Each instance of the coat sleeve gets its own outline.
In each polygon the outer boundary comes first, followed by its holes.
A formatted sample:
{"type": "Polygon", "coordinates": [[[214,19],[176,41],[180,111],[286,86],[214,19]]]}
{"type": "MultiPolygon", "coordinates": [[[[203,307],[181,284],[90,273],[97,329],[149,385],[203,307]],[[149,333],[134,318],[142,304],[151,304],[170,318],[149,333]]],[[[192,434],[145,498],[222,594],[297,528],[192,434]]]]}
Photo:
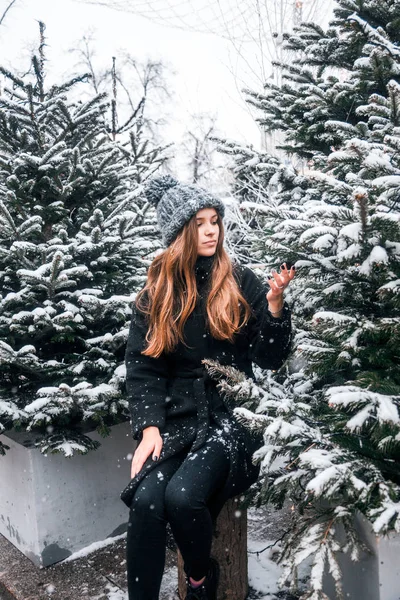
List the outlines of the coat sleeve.
{"type": "Polygon", "coordinates": [[[145,338],[147,331],[147,326],[144,314],[133,305],[132,315],[125,356],[126,372],[126,387],[130,412],[133,438],[137,439],[144,428],[151,426],[162,428],[165,424],[165,411],[168,382],[168,364],[166,356],[162,354],[158,359],[144,355],[140,353],[146,346],[145,338]]]}
{"type": "Polygon", "coordinates": [[[282,317],[274,318],[268,309],[268,301],[266,297],[269,288],[247,267],[242,267],[242,279],[241,283],[242,291],[254,312],[248,323],[247,330],[250,359],[263,369],[279,369],[287,358],[290,352],[292,339],[291,312],[288,303],[284,302],[282,317]]]}

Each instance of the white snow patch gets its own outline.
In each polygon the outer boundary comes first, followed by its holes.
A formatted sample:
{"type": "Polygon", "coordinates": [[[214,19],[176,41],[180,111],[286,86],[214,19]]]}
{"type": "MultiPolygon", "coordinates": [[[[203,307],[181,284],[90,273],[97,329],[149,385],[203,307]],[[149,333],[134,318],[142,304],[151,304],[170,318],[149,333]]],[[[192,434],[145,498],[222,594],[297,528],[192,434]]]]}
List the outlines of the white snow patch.
{"type": "Polygon", "coordinates": [[[92,600],[128,600],[128,593],[122,590],[116,586],[109,584],[107,584],[105,591],[100,594],[95,596],[90,599],[92,600]]]}
{"type": "MultiPolygon", "coordinates": [[[[395,516],[400,514],[400,503],[395,503],[389,500],[383,503],[384,507],[383,511],[380,515],[375,521],[373,525],[373,530],[377,533],[383,533],[387,531],[390,522],[395,516]]],[[[371,511],[371,514],[376,513],[379,509],[371,511]]]]}
{"type": "Polygon", "coordinates": [[[396,280],[391,281],[383,285],[379,288],[378,287],[378,292],[384,290],[390,290],[396,292],[399,290],[400,286],[400,279],[396,279],[396,280]]]}
{"type": "Polygon", "coordinates": [[[279,591],[278,582],[282,572],[282,568],[270,559],[270,551],[267,550],[258,555],[250,552],[258,552],[274,542],[267,539],[261,540],[254,540],[248,539],[248,565],[249,585],[256,591],[264,595],[258,600],[273,600],[275,594],[279,591]]]}
{"type": "Polygon", "coordinates": [[[343,227],[340,231],[340,236],[344,236],[351,239],[356,242],[358,242],[362,229],[361,223],[352,223],[343,227]]]}
{"type": "Polygon", "coordinates": [[[334,293],[341,293],[344,289],[344,284],[342,283],[335,283],[330,286],[322,291],[323,294],[328,295],[334,293]]]}
{"type": "Polygon", "coordinates": [[[180,600],[177,592],[178,572],[176,565],[165,570],[163,576],[160,591],[159,597],[168,600],[180,600]]]}
{"type": "Polygon", "coordinates": [[[329,399],[329,404],[332,406],[347,407],[363,405],[359,411],[347,422],[347,426],[351,431],[360,428],[372,416],[376,417],[380,423],[391,423],[395,425],[400,424],[400,416],[397,408],[394,402],[396,397],[381,394],[353,386],[336,386],[329,389],[326,393],[329,399]]]}
{"type": "Polygon", "coordinates": [[[338,324],[341,324],[345,322],[357,322],[354,318],[347,315],[338,313],[331,311],[319,311],[314,314],[313,319],[314,324],[318,320],[324,320],[333,321],[338,324]]]}
{"type": "Polygon", "coordinates": [[[372,184],[377,187],[382,187],[386,188],[391,187],[395,187],[400,186],[400,175],[393,175],[389,176],[384,176],[377,178],[372,181],[372,184]]]}
{"type": "Polygon", "coordinates": [[[370,274],[372,265],[382,263],[386,264],[388,261],[388,256],[386,251],[383,247],[379,246],[375,246],[366,260],[362,264],[359,269],[359,273],[363,274],[368,275],[370,274]]]}
{"type": "Polygon", "coordinates": [[[70,562],[77,559],[84,557],[100,549],[111,545],[117,541],[126,537],[126,533],[113,537],[107,538],[105,540],[101,540],[93,543],[82,549],[77,551],[62,561],[59,562],[63,563],[70,562]]]}

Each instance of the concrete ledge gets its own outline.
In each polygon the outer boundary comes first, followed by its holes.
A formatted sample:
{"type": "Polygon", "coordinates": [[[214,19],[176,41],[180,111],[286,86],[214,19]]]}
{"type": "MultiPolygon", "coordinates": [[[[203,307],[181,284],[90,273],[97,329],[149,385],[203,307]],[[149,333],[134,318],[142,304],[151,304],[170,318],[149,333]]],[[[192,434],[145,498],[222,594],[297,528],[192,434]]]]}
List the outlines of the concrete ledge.
{"type": "MultiPolygon", "coordinates": [[[[342,583],[346,600],[400,600],[400,534],[392,533],[386,536],[378,536],[373,532],[371,524],[359,513],[354,519],[354,526],[360,538],[367,550],[360,553],[360,560],[356,562],[352,561],[348,554],[338,554],[338,561],[342,571],[342,583]]],[[[323,590],[332,600],[338,600],[334,588],[333,580],[330,574],[325,573],[325,582],[323,590]]],[[[342,527],[336,527],[336,537],[341,543],[345,543],[345,535],[342,527]]]]}
{"type": "Polygon", "coordinates": [[[97,541],[116,536],[127,530],[128,510],[118,496],[128,482],[130,474],[129,455],[133,453],[135,446],[128,421],[111,427],[111,434],[104,439],[95,431],[87,432],[91,438],[101,442],[100,448],[83,456],[78,454],[68,458],[58,454],[43,455],[33,446],[34,434],[26,432],[8,432],[0,437],[10,448],[4,457],[0,457],[0,479],[2,486],[0,497],[0,532],[38,566],[47,566],[63,560],[75,552],[97,541]]]}

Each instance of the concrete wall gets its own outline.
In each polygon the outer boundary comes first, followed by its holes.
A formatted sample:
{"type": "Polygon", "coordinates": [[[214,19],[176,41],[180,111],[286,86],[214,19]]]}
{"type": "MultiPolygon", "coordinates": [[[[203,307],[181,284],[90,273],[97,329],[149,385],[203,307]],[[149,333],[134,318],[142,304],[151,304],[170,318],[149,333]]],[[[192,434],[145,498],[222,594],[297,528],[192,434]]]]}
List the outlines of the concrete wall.
{"type": "Polygon", "coordinates": [[[5,457],[0,457],[0,532],[37,565],[46,566],[61,560],[78,550],[92,543],[121,533],[126,530],[128,510],[118,496],[130,479],[130,461],[127,456],[134,451],[135,443],[132,438],[129,423],[123,423],[112,427],[110,437],[102,438],[95,431],[88,434],[92,439],[100,440],[101,445],[98,450],[68,458],[62,455],[42,455],[32,444],[33,435],[25,432],[11,432],[0,437],[10,448],[5,457]]]}
{"type": "MultiPolygon", "coordinates": [[[[342,583],[346,600],[400,600],[400,534],[391,534],[387,536],[376,536],[372,530],[370,523],[360,515],[355,520],[356,530],[366,546],[366,551],[361,553],[361,559],[357,562],[351,561],[348,555],[338,556],[343,576],[342,583]]],[[[326,573],[325,578],[324,592],[333,600],[338,600],[331,576],[326,573]]],[[[337,531],[338,539],[342,541],[344,539],[343,532],[337,531]]]]}

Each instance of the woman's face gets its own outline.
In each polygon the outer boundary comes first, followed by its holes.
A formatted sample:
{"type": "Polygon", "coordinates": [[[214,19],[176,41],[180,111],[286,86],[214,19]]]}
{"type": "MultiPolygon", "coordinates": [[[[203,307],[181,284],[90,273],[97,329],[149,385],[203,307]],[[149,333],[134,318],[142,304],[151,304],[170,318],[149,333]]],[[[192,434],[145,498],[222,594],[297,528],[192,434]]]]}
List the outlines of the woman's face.
{"type": "Polygon", "coordinates": [[[205,208],[200,210],[196,214],[196,219],[198,230],[198,255],[205,256],[211,256],[215,253],[219,236],[218,214],[215,208],[205,208]]]}

